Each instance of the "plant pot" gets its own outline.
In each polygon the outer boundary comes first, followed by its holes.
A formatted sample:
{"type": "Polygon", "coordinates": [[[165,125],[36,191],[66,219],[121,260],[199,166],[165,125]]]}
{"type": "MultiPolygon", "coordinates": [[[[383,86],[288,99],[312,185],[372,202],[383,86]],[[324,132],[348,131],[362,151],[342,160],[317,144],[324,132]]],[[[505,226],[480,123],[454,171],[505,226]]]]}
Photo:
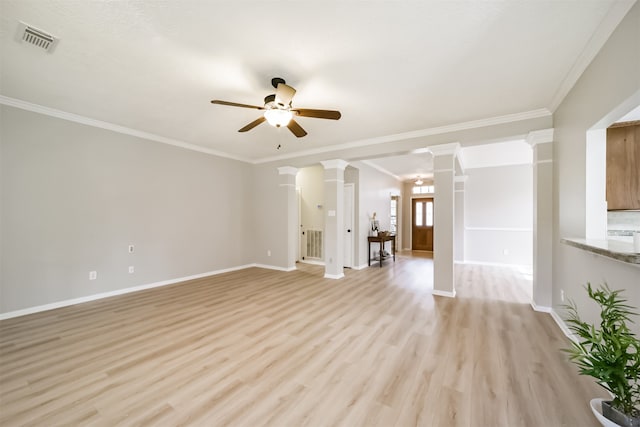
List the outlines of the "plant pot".
{"type": "Polygon", "coordinates": [[[602,414],[608,419],[614,422],[622,427],[640,427],[640,418],[631,416],[619,411],[615,408],[611,406],[611,401],[602,401],[602,414]]]}

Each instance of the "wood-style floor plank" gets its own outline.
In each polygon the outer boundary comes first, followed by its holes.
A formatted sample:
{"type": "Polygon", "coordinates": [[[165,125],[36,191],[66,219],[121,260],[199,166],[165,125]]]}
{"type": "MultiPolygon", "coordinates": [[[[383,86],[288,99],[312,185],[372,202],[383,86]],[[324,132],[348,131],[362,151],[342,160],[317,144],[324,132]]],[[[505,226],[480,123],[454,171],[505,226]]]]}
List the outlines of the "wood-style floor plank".
{"type": "Polygon", "coordinates": [[[296,272],[286,273],[254,268],[49,311],[0,322],[0,426],[101,425],[350,426],[598,426],[588,407],[589,399],[607,395],[589,379],[579,376],[559,350],[569,344],[549,315],[534,312],[529,305],[531,289],[526,274],[515,269],[473,265],[456,265],[456,300],[432,296],[432,260],[423,254],[403,253],[385,267],[346,272],[344,280],[323,279],[323,267],[301,264],[296,272]]]}

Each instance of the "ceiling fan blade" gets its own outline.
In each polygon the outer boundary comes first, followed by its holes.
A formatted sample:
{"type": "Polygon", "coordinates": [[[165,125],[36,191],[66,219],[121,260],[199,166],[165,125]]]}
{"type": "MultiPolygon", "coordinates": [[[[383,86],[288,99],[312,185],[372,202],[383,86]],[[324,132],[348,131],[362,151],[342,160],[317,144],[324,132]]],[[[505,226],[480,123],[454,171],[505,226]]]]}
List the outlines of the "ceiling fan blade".
{"type": "Polygon", "coordinates": [[[260,110],[264,110],[265,108],[264,107],[245,104],[238,103],[219,100],[212,100],[211,103],[213,104],[217,104],[221,105],[238,107],[255,109],[260,110]]]}
{"type": "Polygon", "coordinates": [[[307,132],[294,120],[292,118],[287,126],[289,129],[295,136],[299,138],[303,137],[307,135],[307,132]]]}
{"type": "Polygon", "coordinates": [[[288,107],[291,103],[291,101],[296,92],[296,91],[293,87],[289,86],[284,83],[280,82],[277,86],[275,96],[275,101],[283,107],[288,107]]]}
{"type": "Polygon", "coordinates": [[[339,111],[331,110],[306,109],[293,109],[290,111],[299,116],[308,117],[337,120],[341,118],[341,114],[339,111]]]}
{"type": "Polygon", "coordinates": [[[242,128],[237,131],[239,132],[246,132],[252,129],[262,123],[266,120],[264,116],[260,116],[259,118],[248,124],[242,128]]]}

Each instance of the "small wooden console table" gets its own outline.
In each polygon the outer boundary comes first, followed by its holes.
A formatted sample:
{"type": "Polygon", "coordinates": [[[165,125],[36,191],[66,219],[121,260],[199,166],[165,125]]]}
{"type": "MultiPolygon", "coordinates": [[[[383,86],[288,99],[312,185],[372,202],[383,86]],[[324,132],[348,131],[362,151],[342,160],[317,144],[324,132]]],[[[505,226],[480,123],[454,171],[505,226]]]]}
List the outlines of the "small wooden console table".
{"type": "Polygon", "coordinates": [[[371,266],[371,242],[378,243],[380,248],[379,253],[379,264],[381,269],[383,260],[389,256],[384,256],[384,250],[385,242],[391,241],[391,254],[395,263],[396,241],[396,235],[387,235],[385,236],[368,236],[368,265],[371,266]]]}

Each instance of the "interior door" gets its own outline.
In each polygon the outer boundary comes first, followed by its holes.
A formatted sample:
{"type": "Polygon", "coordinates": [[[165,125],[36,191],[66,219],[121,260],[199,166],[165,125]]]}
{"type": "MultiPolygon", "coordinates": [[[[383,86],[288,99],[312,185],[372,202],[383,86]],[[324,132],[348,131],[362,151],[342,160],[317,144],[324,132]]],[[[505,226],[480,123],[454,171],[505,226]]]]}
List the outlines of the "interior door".
{"type": "Polygon", "coordinates": [[[343,239],[344,243],[344,255],[343,266],[349,268],[353,268],[354,238],[355,230],[353,229],[354,223],[354,184],[344,184],[344,235],[343,239]]]}
{"type": "Polygon", "coordinates": [[[433,251],[433,204],[434,206],[433,198],[412,199],[412,249],[414,250],[433,251]]]}

